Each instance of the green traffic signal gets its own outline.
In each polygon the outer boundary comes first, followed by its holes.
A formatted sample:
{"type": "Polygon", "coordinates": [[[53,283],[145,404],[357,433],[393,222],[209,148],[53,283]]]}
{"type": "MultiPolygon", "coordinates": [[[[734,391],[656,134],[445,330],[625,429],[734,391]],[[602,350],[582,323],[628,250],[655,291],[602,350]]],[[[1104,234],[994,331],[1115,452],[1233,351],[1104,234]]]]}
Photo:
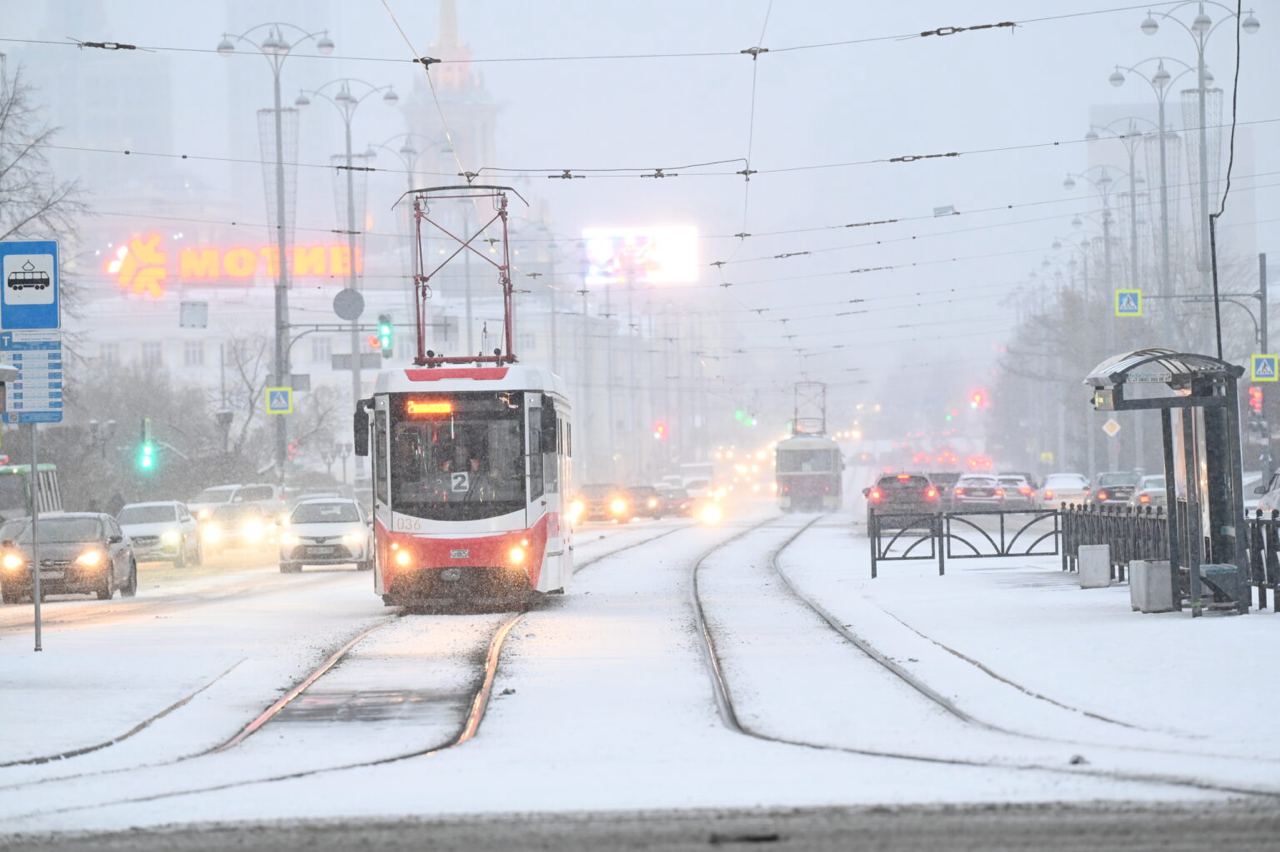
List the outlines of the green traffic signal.
{"type": "Polygon", "coordinates": [[[153,442],[148,441],[141,444],[138,455],[137,466],[141,472],[150,472],[154,470],[156,464],[155,447],[153,442]]]}
{"type": "Polygon", "coordinates": [[[377,333],[380,351],[384,358],[390,358],[392,355],[394,339],[394,331],[391,316],[387,314],[380,314],[378,320],[377,333]]]}

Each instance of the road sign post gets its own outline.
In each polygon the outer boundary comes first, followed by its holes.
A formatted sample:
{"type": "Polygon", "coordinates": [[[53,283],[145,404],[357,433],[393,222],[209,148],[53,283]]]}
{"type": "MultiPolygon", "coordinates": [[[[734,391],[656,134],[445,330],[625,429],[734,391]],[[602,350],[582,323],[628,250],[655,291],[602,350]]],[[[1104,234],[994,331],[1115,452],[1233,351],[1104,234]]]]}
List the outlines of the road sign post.
{"type": "Polygon", "coordinates": [[[58,262],[58,243],[54,241],[16,241],[0,243],[0,361],[19,370],[17,380],[6,386],[4,422],[10,424],[29,424],[31,440],[31,468],[28,484],[30,507],[32,551],[32,591],[34,615],[34,651],[42,651],[42,596],[38,530],[39,496],[38,458],[38,423],[61,423],[63,406],[63,370],[58,262]]]}

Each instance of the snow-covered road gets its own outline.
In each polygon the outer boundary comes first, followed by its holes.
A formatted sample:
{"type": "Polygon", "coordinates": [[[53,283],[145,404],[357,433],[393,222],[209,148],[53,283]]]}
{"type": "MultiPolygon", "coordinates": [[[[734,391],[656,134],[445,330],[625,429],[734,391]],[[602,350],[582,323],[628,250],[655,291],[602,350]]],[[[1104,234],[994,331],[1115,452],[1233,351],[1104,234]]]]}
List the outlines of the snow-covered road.
{"type": "Polygon", "coordinates": [[[43,655],[31,654],[19,607],[0,609],[0,820],[7,831],[111,829],[200,821],[651,809],[833,806],[856,804],[1225,800],[1230,791],[1280,789],[1278,755],[1261,740],[1276,693],[1259,680],[1248,687],[1248,711],[1232,703],[1233,730],[1195,723],[1207,705],[1193,691],[1246,679],[1248,661],[1227,653],[1240,636],[1254,642],[1268,616],[1198,621],[1131,614],[1125,590],[1075,591],[1043,565],[971,563],[939,579],[923,567],[898,567],[875,582],[867,579],[867,544],[842,517],[777,517],[763,504],[715,529],[674,521],[586,527],[577,536],[578,573],[571,591],[525,614],[399,615],[381,605],[364,573],[337,571],[288,575],[255,567],[147,586],[134,602],[54,602],[43,655]],[[701,599],[737,718],[750,737],[724,724],[692,604],[695,565],[701,599]],[[475,738],[453,748],[484,679],[485,657],[500,627],[510,624],[494,679],[492,696],[475,738]],[[1143,664],[1145,647],[1178,638],[1190,668],[1143,664]],[[246,738],[236,735],[280,699],[296,693],[246,738]],[[884,659],[879,662],[827,622],[812,604],[884,659]]]}

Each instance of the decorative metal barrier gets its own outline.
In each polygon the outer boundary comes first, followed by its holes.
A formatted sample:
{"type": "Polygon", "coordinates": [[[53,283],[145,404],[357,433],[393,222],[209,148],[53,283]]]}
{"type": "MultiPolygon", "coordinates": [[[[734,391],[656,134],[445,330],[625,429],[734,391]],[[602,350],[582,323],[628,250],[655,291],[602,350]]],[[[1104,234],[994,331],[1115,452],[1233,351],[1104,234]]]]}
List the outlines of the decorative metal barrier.
{"type": "Polygon", "coordinates": [[[1246,518],[1247,538],[1247,548],[1249,559],[1250,582],[1258,588],[1258,609],[1265,609],[1267,604],[1267,588],[1272,589],[1272,606],[1274,611],[1280,612],[1280,512],[1272,510],[1269,517],[1264,517],[1262,510],[1256,510],[1254,518],[1246,518]]]}
{"type": "Polygon", "coordinates": [[[1060,511],[1063,533],[1062,568],[1065,572],[1078,570],[1078,548],[1082,545],[1110,545],[1111,577],[1114,582],[1124,582],[1127,564],[1133,560],[1168,560],[1168,519],[1162,508],[1148,506],[1137,509],[1125,506],[1069,505],[1064,503],[1060,511]]]}
{"type": "Polygon", "coordinates": [[[937,560],[939,575],[945,575],[946,559],[1059,556],[1062,536],[1058,509],[1015,511],[959,511],[936,513],[882,513],[871,509],[868,521],[868,536],[871,548],[871,576],[875,579],[881,562],[937,560]]]}

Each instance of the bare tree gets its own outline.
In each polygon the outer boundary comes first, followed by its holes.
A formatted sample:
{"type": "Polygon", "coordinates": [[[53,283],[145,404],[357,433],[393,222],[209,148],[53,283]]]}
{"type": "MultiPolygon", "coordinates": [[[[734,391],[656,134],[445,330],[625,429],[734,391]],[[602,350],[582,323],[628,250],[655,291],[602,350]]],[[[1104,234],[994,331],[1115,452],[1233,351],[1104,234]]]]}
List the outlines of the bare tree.
{"type": "Polygon", "coordinates": [[[256,460],[265,457],[270,442],[261,433],[259,418],[266,388],[270,379],[271,346],[268,338],[263,333],[245,337],[233,336],[225,341],[226,363],[232,379],[228,391],[228,406],[238,414],[232,425],[231,453],[238,456],[252,456],[256,460]]]}
{"type": "MultiPolygon", "coordinates": [[[[69,239],[75,232],[75,219],[86,212],[77,182],[57,180],[46,154],[46,149],[58,131],[44,122],[41,109],[36,102],[36,90],[26,83],[20,68],[10,75],[0,66],[0,240],[37,239],[69,239]]],[[[64,301],[73,303],[73,288],[67,286],[67,278],[62,278],[64,301]]]]}

